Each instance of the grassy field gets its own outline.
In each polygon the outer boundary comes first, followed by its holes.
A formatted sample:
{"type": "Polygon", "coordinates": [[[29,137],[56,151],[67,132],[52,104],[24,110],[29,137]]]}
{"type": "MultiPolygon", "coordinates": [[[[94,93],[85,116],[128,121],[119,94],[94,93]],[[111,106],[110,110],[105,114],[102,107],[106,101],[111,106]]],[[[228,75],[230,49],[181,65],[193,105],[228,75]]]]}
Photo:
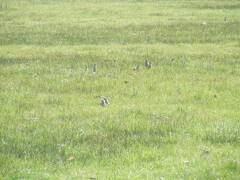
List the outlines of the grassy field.
{"type": "Polygon", "coordinates": [[[167,179],[205,179],[209,180],[240,179],[240,30],[240,0],[234,0],[80,0],[0,0],[0,179],[167,179]],[[102,95],[110,100],[110,106],[102,107],[99,104],[102,95]],[[147,59],[153,63],[152,69],[146,69],[143,62],[147,59]],[[97,63],[97,73],[92,72],[92,65],[97,63]],[[132,70],[136,65],[140,66],[139,70],[132,70]]]}

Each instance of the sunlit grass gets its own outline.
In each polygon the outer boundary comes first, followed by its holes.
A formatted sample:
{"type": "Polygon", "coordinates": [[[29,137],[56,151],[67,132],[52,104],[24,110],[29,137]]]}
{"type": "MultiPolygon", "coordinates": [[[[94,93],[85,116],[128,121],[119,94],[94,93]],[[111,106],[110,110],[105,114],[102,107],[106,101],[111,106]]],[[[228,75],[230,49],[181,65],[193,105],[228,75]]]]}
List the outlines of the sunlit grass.
{"type": "Polygon", "coordinates": [[[0,178],[11,179],[144,179],[238,179],[240,175],[240,121],[239,105],[240,63],[240,17],[238,1],[134,1],[91,1],[41,0],[5,1],[1,0],[0,5],[0,178]],[[100,106],[101,97],[107,97],[110,103],[107,107],[100,106]],[[146,59],[152,63],[152,68],[145,68],[144,63],[146,59]],[[97,67],[96,72],[92,72],[95,63],[97,67]]]}

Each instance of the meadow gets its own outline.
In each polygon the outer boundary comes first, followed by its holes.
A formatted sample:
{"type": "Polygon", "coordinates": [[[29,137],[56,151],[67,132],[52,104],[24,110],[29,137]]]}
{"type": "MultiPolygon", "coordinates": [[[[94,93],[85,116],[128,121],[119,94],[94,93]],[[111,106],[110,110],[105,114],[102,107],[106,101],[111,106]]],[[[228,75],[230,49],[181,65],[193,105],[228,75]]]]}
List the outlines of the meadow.
{"type": "Polygon", "coordinates": [[[86,0],[0,0],[0,179],[150,179],[194,179],[211,180],[240,179],[240,29],[240,0],[86,0]],[[102,96],[107,97],[110,104],[104,108],[99,104],[102,96]],[[143,65],[145,60],[152,61],[152,68],[148,69],[143,65]],[[97,65],[96,73],[92,72],[93,63],[97,65]]]}

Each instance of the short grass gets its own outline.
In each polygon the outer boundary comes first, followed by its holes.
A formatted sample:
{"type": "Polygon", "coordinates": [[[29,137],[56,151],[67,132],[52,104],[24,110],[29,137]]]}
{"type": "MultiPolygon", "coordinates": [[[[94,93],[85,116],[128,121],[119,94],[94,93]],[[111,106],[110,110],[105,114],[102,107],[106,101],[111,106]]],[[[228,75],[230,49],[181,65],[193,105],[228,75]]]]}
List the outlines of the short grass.
{"type": "Polygon", "coordinates": [[[159,1],[149,0],[9,0],[0,0],[0,179],[240,179],[240,173],[240,4],[239,0],[165,0],[159,1]],[[99,105],[101,95],[109,98],[110,105],[104,108],[99,105]],[[150,70],[144,67],[144,59],[152,60],[153,66],[150,70]],[[97,64],[97,74],[92,73],[92,64],[97,64]],[[137,65],[141,66],[137,72],[132,69],[137,65]]]}

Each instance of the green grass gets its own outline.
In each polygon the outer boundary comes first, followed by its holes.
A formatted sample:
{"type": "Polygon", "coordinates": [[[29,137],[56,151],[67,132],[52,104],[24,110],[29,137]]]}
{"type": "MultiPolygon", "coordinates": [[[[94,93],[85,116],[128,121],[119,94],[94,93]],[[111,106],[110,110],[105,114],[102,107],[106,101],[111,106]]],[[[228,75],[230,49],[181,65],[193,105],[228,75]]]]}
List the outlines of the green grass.
{"type": "Polygon", "coordinates": [[[240,173],[240,48],[240,1],[236,0],[164,0],[160,1],[148,0],[100,0],[0,0],[0,179],[156,179],[240,179],[240,173]],[[110,105],[104,108],[99,105],[101,95],[109,98],[110,105]],[[144,59],[152,60],[153,66],[150,70],[144,67],[144,59]],[[97,63],[97,74],[92,73],[91,66],[97,63]],[[132,70],[135,65],[141,65],[138,71],[132,70]]]}

